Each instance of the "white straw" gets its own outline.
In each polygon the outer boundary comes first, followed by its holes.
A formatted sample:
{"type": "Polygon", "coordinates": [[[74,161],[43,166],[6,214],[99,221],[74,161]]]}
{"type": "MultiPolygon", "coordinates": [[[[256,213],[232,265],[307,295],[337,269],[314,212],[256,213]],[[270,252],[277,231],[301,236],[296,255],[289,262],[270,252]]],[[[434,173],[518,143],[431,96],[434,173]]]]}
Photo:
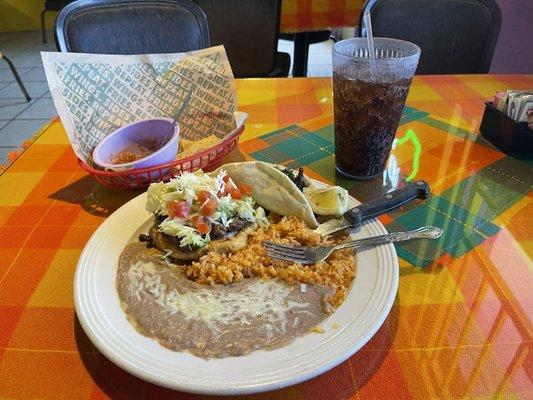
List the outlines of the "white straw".
{"type": "Polygon", "coordinates": [[[367,47],[369,52],[370,65],[371,69],[371,78],[373,81],[376,74],[375,56],[374,43],[372,29],[372,25],[371,21],[370,12],[367,10],[364,14],[363,18],[366,30],[367,47]]]}

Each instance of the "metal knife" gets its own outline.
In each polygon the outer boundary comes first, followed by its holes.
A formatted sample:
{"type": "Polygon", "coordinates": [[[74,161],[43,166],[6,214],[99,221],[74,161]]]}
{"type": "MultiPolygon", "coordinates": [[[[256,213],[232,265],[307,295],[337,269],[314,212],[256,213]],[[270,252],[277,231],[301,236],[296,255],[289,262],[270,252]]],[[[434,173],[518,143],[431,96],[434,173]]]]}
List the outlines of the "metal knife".
{"type": "Polygon", "coordinates": [[[322,236],[330,235],[339,231],[350,228],[351,229],[359,227],[363,222],[393,210],[407,203],[416,198],[425,199],[429,196],[430,192],[429,184],[425,181],[420,180],[411,183],[396,190],[388,193],[378,198],[355,207],[344,213],[342,219],[333,219],[319,225],[314,231],[318,233],[322,236]]]}

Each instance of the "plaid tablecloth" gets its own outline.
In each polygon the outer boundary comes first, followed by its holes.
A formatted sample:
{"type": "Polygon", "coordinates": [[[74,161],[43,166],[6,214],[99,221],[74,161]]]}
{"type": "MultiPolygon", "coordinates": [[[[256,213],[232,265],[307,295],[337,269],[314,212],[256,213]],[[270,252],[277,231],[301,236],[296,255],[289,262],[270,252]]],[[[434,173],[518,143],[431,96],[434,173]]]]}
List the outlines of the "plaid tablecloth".
{"type": "MultiPolygon", "coordinates": [[[[495,90],[533,87],[533,76],[482,76],[415,77],[399,131],[391,165],[382,179],[364,183],[341,179],[333,174],[331,114],[331,84],[329,79],[292,79],[246,80],[237,82],[240,108],[251,115],[237,151],[229,159],[257,158],[295,166],[304,165],[308,174],[322,181],[341,184],[363,201],[408,180],[422,178],[430,182],[434,196],[418,207],[410,206],[380,219],[392,230],[427,224],[443,225],[446,233],[441,241],[397,247],[400,261],[400,290],[389,317],[373,339],[346,362],[313,380],[279,391],[253,396],[249,399],[468,398],[533,398],[532,324],[533,308],[532,279],[533,229],[532,163],[504,156],[476,134],[485,101],[495,90]]],[[[97,227],[112,212],[138,193],[112,191],[100,187],[78,167],[60,122],[54,122],[0,177],[0,398],[101,399],[184,399],[204,397],[170,391],[139,380],[116,367],[94,348],[77,322],[73,307],[72,286],[75,267],[82,248],[97,227]]]]}
{"type": "Polygon", "coordinates": [[[361,11],[364,0],[283,0],[282,5],[280,27],[280,31],[284,33],[324,30],[329,28],[342,27],[354,27],[358,25],[361,11]]]}

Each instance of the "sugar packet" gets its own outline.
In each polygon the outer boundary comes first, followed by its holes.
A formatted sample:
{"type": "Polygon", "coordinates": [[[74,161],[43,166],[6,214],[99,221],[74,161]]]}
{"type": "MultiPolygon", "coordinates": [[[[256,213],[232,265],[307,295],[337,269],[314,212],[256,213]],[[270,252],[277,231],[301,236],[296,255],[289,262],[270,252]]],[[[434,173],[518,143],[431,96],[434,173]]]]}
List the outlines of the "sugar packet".
{"type": "Polygon", "coordinates": [[[510,118],[518,122],[528,121],[528,115],[530,115],[529,111],[533,111],[533,90],[509,90],[505,92],[497,92],[494,96],[492,102],[494,107],[504,113],[510,118]]]}

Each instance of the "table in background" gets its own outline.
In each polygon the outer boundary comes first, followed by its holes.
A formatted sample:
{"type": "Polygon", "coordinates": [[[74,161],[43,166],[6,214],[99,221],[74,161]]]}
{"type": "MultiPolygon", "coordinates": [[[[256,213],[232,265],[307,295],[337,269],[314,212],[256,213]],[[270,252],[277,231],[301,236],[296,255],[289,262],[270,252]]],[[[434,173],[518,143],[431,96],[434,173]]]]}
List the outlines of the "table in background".
{"type": "Polygon", "coordinates": [[[318,31],[338,27],[354,27],[358,25],[361,10],[364,0],[282,0],[282,5],[280,27],[280,32],[287,33],[314,31],[318,31]]]}
{"type": "Polygon", "coordinates": [[[309,45],[312,43],[311,38],[319,31],[324,31],[333,28],[351,27],[356,28],[359,22],[359,18],[364,0],[283,0],[282,5],[280,27],[280,32],[293,34],[294,46],[293,59],[293,76],[298,77],[302,77],[307,75],[307,65],[309,45]]]}
{"type": "MultiPolygon", "coordinates": [[[[366,199],[416,177],[430,181],[434,196],[416,208],[412,206],[380,218],[386,226],[396,228],[422,222],[444,226],[447,241],[436,259],[423,246],[399,247],[400,279],[398,296],[387,320],[367,345],[341,365],[312,380],[276,392],[248,397],[260,399],[430,398],[467,397],[492,398],[496,394],[506,398],[532,398],[532,315],[533,197],[531,193],[532,164],[507,157],[475,135],[485,101],[493,92],[510,88],[532,88],[533,76],[415,76],[398,135],[393,162],[384,178],[369,182],[346,181],[334,175],[332,160],[331,80],[327,79],[289,79],[241,80],[237,82],[240,109],[251,114],[237,151],[227,160],[250,158],[281,160],[285,165],[305,165],[307,173],[316,178],[348,187],[354,196],[366,199]]],[[[107,190],[98,185],[79,168],[59,120],[55,122],[16,160],[0,178],[0,397],[11,398],[98,399],[107,397],[132,399],[203,398],[164,389],[133,377],[108,361],[89,341],[75,318],[72,289],[74,273],[79,254],[96,228],[113,211],[139,193],[107,190]]]]}

